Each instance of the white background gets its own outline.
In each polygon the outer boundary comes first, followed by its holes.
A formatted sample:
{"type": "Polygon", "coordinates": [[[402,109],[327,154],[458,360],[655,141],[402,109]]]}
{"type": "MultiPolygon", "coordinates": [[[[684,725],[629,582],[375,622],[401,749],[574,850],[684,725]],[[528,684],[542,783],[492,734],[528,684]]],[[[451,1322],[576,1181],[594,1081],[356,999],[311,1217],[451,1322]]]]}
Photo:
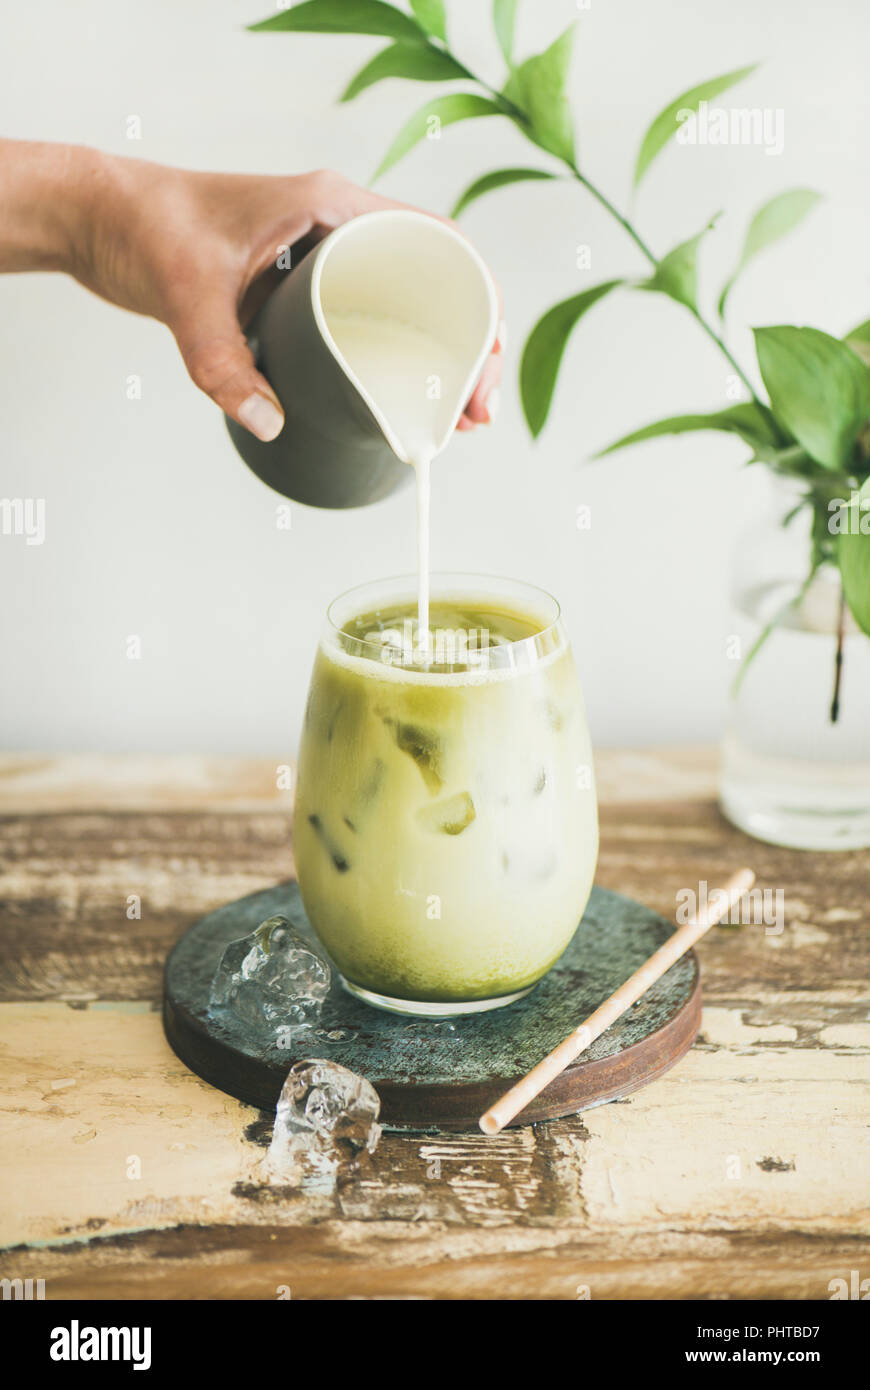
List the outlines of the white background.
{"type": "MultiPolygon", "coordinates": [[[[61,276],[0,277],[0,495],[46,498],[48,534],[41,548],[0,536],[0,643],[3,743],[16,749],[218,751],[289,755],[294,751],[314,644],[327,600],[353,583],[414,567],[413,498],[409,490],[371,509],[336,514],[294,506],[291,532],[276,529],[276,498],[236,457],[217,410],[190,385],[166,328],[111,308],[61,276]],[[127,635],[142,637],[143,659],[126,659],[127,635]],[[128,375],[142,377],[142,400],[126,399],[128,375]]],[[[464,222],[504,288],[510,333],[509,366],[497,426],[458,440],[435,465],[432,550],[435,567],[512,574],[544,585],[562,600],[598,745],[689,742],[715,738],[733,665],[726,659],[728,574],[736,537],[756,512],[761,490],[738,442],[712,435],[657,442],[594,464],[588,457],[615,436],[663,414],[725,405],[728,371],[683,309],[660,297],[624,292],[599,306],[572,339],[550,425],[536,446],[528,437],[516,396],[517,351],[534,320],[553,302],[612,275],[642,275],[645,266],[624,236],[576,185],[521,185],[481,201],[464,222]],[[577,270],[577,245],[592,247],[592,271],[577,270]],[[591,506],[592,530],[576,530],[576,508],[591,506]]],[[[732,298],[734,347],[751,361],[748,323],[807,322],[839,334],[870,314],[870,215],[867,198],[869,8],[863,0],[796,6],[793,0],[595,0],[579,16],[574,0],[520,0],[519,54],[543,47],[573,18],[580,19],[573,78],[581,167],[625,206],[636,149],[645,125],[673,96],[705,78],[761,58],[764,67],[720,103],[784,109],[786,149],[670,147],[653,168],[636,201],[636,218],[659,253],[694,233],[720,207],[726,210],[701,262],[710,306],[736,254],[749,215],[777,190],[815,187],[826,199],[798,233],[749,271],[732,298]]],[[[281,173],[328,165],[365,184],[401,121],[438,89],[392,80],[341,107],[333,99],[383,39],[245,34],[243,25],[269,13],[269,0],[46,0],[3,8],[0,23],[0,129],[5,135],[77,142],[189,167],[281,173]],[[128,116],[141,117],[142,141],[126,139],[128,116]]],[[[444,212],[471,177],[504,164],[536,164],[539,155],[504,121],[459,125],[418,149],[382,182],[382,192],[444,212]]],[[[451,0],[454,44],[471,66],[501,81],[487,0],[451,0]]]]}

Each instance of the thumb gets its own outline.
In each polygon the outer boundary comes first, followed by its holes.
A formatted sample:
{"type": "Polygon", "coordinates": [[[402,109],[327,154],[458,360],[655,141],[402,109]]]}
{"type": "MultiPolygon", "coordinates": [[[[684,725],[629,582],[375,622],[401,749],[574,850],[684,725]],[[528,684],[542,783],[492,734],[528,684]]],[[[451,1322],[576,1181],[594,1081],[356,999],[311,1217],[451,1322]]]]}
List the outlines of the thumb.
{"type": "Polygon", "coordinates": [[[266,379],[256,368],[253,356],[240,326],[234,304],[231,302],[204,315],[200,312],[171,326],[187,370],[194,383],[226,413],[265,443],[277,438],[284,424],[284,415],[278,399],[266,379]]]}

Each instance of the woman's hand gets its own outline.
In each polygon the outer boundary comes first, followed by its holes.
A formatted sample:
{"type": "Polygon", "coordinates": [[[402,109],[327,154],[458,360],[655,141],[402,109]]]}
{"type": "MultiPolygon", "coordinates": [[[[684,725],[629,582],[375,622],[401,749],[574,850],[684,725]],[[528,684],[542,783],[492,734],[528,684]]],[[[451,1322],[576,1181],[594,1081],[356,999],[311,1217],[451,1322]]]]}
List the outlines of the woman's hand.
{"type": "MultiPolygon", "coordinates": [[[[0,149],[0,235],[0,269],[61,268],[106,300],[164,322],[172,331],[192,380],[226,412],[262,440],[275,439],[284,424],[281,408],[268,382],[257,370],[242,329],[281,277],[275,265],[282,248],[298,245],[305,251],[337,226],[367,211],[404,206],[353,185],[339,174],[325,171],[286,177],[195,172],[102,154],[91,149],[2,141],[0,149]],[[31,264],[27,264],[28,212],[40,225],[30,229],[31,264]],[[28,163],[37,182],[28,179],[28,163]]],[[[501,365],[499,341],[465,410],[460,429],[489,421],[501,365]]]]}

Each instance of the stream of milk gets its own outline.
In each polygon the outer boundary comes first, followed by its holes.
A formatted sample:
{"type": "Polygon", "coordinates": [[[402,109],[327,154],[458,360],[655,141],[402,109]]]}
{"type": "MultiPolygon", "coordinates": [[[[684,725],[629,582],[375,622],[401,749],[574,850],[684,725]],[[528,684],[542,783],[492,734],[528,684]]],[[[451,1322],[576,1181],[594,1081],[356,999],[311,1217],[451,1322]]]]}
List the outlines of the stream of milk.
{"type": "Polygon", "coordinates": [[[398,319],[353,311],[331,311],[328,316],[329,330],[343,357],[389,424],[399,447],[399,455],[416,471],[417,570],[418,574],[418,646],[430,647],[429,618],[430,463],[446,444],[445,437],[460,400],[469,367],[450,348],[428,333],[398,319]]]}

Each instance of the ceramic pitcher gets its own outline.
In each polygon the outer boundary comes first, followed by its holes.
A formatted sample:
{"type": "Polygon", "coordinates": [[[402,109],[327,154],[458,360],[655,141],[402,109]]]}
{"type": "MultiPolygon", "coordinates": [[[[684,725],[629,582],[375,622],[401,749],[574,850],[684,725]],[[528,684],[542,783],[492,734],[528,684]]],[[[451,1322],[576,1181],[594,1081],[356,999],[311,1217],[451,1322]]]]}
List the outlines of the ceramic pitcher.
{"type": "Polygon", "coordinates": [[[444,437],[434,442],[438,453],[453,431],[493,345],[497,331],[498,301],[491,275],[473,247],[447,223],[414,210],[386,210],[363,215],[338,227],[292,269],[249,326],[248,338],[258,366],[272,386],[286,415],[283,430],[275,440],[264,444],[229,417],[226,422],[237,451],[260,479],[286,497],[318,507],[349,508],[376,502],[411,480],[412,472],[400,442],[381,408],[343,357],[330,331],[330,314],[352,312],[396,319],[427,332],[450,348],[466,369],[461,390],[443,413],[444,437]]]}

